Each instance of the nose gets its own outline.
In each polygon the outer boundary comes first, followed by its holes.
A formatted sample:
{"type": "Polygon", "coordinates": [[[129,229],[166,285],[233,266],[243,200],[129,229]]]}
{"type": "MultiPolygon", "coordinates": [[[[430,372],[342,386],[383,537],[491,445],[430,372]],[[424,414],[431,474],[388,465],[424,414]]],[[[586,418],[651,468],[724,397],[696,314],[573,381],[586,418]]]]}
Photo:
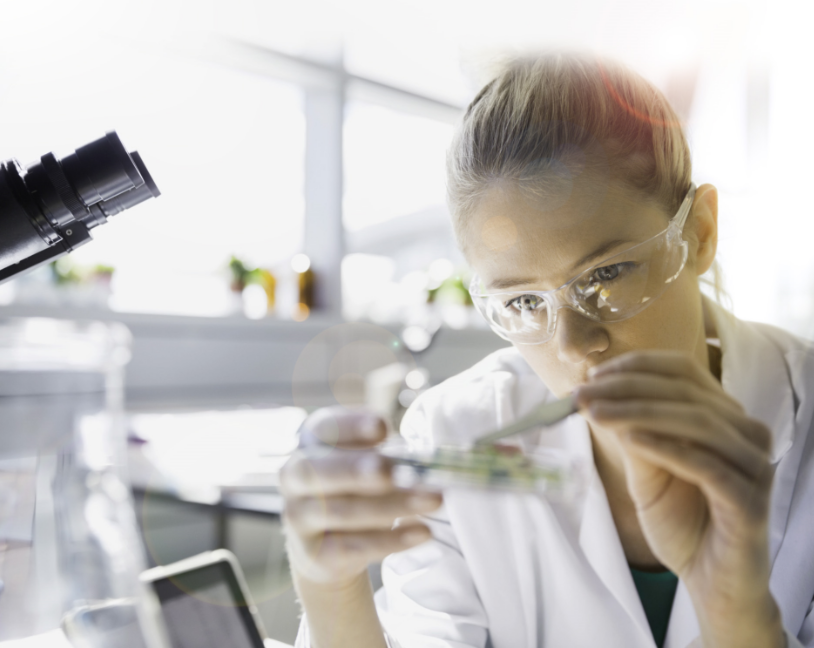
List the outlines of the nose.
{"type": "Polygon", "coordinates": [[[558,357],[561,361],[578,364],[584,361],[593,353],[601,353],[609,347],[609,336],[601,323],[592,321],[575,311],[567,307],[561,307],[557,313],[557,321],[553,341],[557,346],[558,357]]]}

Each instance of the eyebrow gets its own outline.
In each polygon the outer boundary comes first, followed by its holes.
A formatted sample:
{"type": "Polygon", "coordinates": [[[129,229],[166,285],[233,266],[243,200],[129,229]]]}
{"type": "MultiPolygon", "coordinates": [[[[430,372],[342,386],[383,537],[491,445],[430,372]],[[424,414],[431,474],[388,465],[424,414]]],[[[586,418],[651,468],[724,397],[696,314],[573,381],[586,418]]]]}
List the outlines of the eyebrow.
{"type": "Polygon", "coordinates": [[[596,259],[605,255],[615,248],[623,244],[633,243],[633,241],[629,239],[614,239],[603,244],[593,251],[583,257],[572,265],[572,272],[576,272],[581,267],[596,259]]]}
{"type": "MultiPolygon", "coordinates": [[[[576,270],[594,260],[605,255],[610,251],[623,244],[634,243],[629,239],[614,239],[604,243],[594,250],[583,257],[573,264],[572,269],[573,274],[576,270]]],[[[493,290],[500,289],[505,289],[520,285],[526,285],[535,283],[536,278],[507,278],[505,279],[497,279],[489,283],[489,288],[493,290]]]]}

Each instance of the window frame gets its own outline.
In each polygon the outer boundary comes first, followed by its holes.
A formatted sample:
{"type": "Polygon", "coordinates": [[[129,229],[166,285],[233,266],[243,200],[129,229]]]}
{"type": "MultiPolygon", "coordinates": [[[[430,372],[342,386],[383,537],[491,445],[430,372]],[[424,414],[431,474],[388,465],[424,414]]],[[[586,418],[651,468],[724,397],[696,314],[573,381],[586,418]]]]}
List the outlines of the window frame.
{"type": "Polygon", "coordinates": [[[358,101],[382,106],[392,110],[452,124],[457,123],[463,113],[464,107],[351,73],[344,68],[341,51],[336,52],[331,62],[319,61],[302,56],[297,56],[227,37],[212,38],[198,54],[214,62],[298,85],[303,89],[306,132],[305,168],[305,210],[304,253],[311,258],[313,271],[322,278],[317,288],[316,301],[322,314],[340,319],[342,311],[341,264],[346,252],[346,235],[343,224],[343,128],[345,107],[348,101],[358,101]]]}

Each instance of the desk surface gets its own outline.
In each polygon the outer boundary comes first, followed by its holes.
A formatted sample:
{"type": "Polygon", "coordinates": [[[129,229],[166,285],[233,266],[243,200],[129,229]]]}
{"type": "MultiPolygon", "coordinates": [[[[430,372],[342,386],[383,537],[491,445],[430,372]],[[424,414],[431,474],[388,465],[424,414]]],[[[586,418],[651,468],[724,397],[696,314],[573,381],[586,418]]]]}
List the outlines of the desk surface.
{"type": "Polygon", "coordinates": [[[137,490],[162,494],[193,503],[220,506],[261,513],[278,514],[282,511],[282,499],[278,491],[278,471],[297,446],[297,430],[307,414],[303,409],[291,407],[259,410],[210,411],[170,414],[139,414],[129,417],[128,469],[131,485],[137,490]]]}

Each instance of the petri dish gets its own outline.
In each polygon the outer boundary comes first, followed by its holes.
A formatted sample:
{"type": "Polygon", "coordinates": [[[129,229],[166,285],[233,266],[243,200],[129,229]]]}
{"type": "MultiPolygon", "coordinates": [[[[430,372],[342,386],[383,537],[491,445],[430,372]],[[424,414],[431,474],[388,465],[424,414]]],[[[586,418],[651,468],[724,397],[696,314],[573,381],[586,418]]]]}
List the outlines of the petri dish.
{"type": "Polygon", "coordinates": [[[523,493],[535,493],[553,499],[569,499],[584,491],[587,472],[582,461],[568,452],[559,448],[537,447],[531,450],[523,450],[515,446],[498,445],[470,448],[442,446],[429,450],[411,450],[403,444],[393,443],[380,448],[380,453],[393,461],[393,478],[397,487],[440,491],[452,487],[460,487],[523,493]]]}

